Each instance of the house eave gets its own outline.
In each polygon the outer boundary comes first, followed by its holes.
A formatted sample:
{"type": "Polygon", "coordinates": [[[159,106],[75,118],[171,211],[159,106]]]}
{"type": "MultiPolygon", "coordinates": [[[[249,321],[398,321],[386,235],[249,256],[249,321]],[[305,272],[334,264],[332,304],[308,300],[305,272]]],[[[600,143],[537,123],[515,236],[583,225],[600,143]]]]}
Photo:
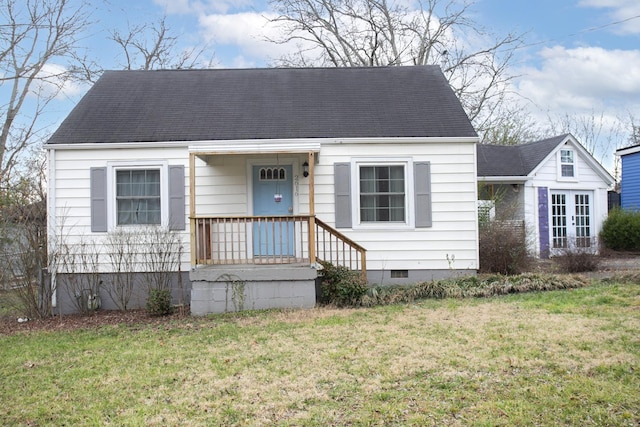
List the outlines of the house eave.
{"type": "Polygon", "coordinates": [[[620,157],[626,155],[633,154],[639,152],[640,152],[640,143],[639,145],[635,145],[630,147],[623,148],[616,150],[615,154],[620,157]]]}
{"type": "Polygon", "coordinates": [[[80,150],[103,149],[170,148],[188,148],[190,153],[203,154],[213,154],[274,153],[279,152],[298,153],[319,152],[321,145],[362,144],[396,144],[465,143],[469,144],[478,143],[478,137],[360,137],[356,138],[312,138],[284,139],[216,140],[188,141],[162,141],[96,142],[84,143],[54,144],[44,143],[45,150],[80,150]]]}
{"type": "Polygon", "coordinates": [[[523,176],[478,176],[477,179],[480,182],[490,182],[494,183],[496,182],[519,183],[523,183],[528,181],[532,179],[531,177],[523,176]]]}
{"type": "Polygon", "coordinates": [[[45,143],[43,147],[47,150],[79,150],[102,149],[112,149],[157,148],[185,148],[190,145],[190,141],[156,141],[154,142],[118,142],[120,143],[106,142],[78,143],[64,144],[51,144],[45,143]]]}

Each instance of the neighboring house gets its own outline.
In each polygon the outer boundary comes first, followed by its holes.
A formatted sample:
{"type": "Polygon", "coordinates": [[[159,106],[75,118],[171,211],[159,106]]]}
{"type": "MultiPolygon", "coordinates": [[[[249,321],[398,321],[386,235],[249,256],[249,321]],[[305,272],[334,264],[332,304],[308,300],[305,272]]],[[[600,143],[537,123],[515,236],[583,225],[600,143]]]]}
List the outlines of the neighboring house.
{"type": "MultiPolygon", "coordinates": [[[[572,135],[567,134],[530,143],[513,146],[477,145],[477,162],[480,200],[491,200],[495,205],[490,215],[500,216],[500,210],[508,210],[508,219],[522,222],[535,255],[544,258],[557,254],[568,247],[591,248],[597,250],[597,237],[607,213],[607,190],[614,184],[614,179],[582,146],[572,135]]],[[[480,201],[480,207],[488,205],[480,201]]],[[[491,206],[484,209],[490,210],[491,206]]]]}
{"type": "MultiPolygon", "coordinates": [[[[49,158],[49,218],[52,242],[62,239],[104,243],[111,233],[133,229],[141,224],[169,228],[179,235],[185,248],[180,267],[193,314],[248,308],[311,307],[316,301],[317,261],[328,261],[362,271],[372,285],[414,282],[456,274],[475,273],[478,266],[476,196],[476,133],[438,66],[407,67],[360,68],[130,71],[108,71],[97,81],[46,144],[49,158]]],[[[65,270],[53,271],[58,288],[56,302],[62,311],[69,310],[63,294],[65,270]]],[[[107,281],[113,271],[103,250],[100,264],[107,281]]],[[[111,308],[107,296],[102,294],[102,307],[111,308]]]]}
{"type": "Polygon", "coordinates": [[[624,209],[640,210],[640,144],[617,150],[615,154],[621,157],[621,167],[620,206],[624,209]]]}

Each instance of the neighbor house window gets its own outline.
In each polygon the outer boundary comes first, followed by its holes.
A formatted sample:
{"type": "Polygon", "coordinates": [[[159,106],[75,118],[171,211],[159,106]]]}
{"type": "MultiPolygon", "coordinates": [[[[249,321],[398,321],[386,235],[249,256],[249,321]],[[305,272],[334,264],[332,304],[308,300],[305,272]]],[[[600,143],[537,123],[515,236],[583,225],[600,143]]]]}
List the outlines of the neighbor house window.
{"type": "Polygon", "coordinates": [[[564,177],[571,177],[571,178],[575,176],[574,166],[574,150],[569,150],[564,149],[560,151],[560,160],[561,176],[564,177]]]}
{"type": "Polygon", "coordinates": [[[360,165],[359,170],[360,202],[360,219],[362,223],[385,222],[406,222],[406,200],[405,165],[360,165]]]}
{"type": "Polygon", "coordinates": [[[161,224],[161,194],[160,169],[121,169],[116,171],[116,217],[117,225],[150,224],[161,224]]]}

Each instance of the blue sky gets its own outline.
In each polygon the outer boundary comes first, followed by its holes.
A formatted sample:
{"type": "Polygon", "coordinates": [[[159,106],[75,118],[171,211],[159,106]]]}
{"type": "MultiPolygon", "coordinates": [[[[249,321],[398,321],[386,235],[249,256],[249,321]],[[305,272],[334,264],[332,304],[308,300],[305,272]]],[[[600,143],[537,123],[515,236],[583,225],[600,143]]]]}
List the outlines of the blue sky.
{"type": "MultiPolygon", "coordinates": [[[[477,0],[470,10],[473,20],[497,34],[524,33],[525,47],[517,51],[512,72],[520,77],[514,80],[512,90],[518,102],[524,101],[533,119],[542,121],[567,114],[600,117],[611,132],[619,119],[628,119],[631,114],[640,122],[640,4],[639,0],[477,0]]],[[[120,69],[123,61],[117,46],[106,41],[109,30],[155,21],[165,13],[173,33],[179,35],[182,46],[201,46],[206,42],[215,54],[215,67],[227,68],[267,66],[270,60],[286,52],[286,48],[267,43],[262,39],[273,30],[265,25],[265,17],[271,13],[268,4],[260,0],[107,0],[107,5],[94,6],[93,17],[96,23],[84,41],[90,56],[95,57],[104,68],[120,69]]],[[[624,144],[624,137],[620,136],[613,146],[604,150],[611,153],[617,146],[624,144]]],[[[72,98],[77,99],[87,88],[81,88],[72,98]]],[[[411,0],[399,0],[406,4],[418,4],[411,0]]],[[[603,163],[609,164],[612,158],[602,158],[603,163]]]]}

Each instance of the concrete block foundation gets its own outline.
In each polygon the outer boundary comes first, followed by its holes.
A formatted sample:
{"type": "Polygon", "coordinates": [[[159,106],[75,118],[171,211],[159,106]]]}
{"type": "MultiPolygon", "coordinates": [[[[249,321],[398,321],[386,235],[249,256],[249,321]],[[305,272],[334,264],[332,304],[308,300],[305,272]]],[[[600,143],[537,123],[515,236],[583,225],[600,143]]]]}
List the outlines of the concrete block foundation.
{"type": "Polygon", "coordinates": [[[308,265],[287,264],[279,265],[205,266],[192,270],[189,276],[191,283],[191,314],[200,316],[209,314],[231,312],[246,310],[278,308],[313,308],[316,302],[315,280],[317,276],[317,271],[308,265]]]}

